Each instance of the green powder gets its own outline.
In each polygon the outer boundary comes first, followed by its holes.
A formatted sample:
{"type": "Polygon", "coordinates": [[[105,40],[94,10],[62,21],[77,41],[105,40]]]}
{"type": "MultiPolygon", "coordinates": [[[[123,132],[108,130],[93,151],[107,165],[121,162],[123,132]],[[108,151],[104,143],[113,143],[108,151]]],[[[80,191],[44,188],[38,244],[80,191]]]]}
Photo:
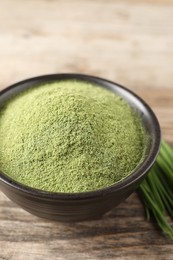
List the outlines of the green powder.
{"type": "Polygon", "coordinates": [[[136,167],[143,161],[145,154],[145,140],[146,134],[140,120],[127,103],[119,96],[107,90],[81,81],[66,80],[55,82],[31,88],[17,95],[7,102],[0,111],[0,169],[13,179],[28,186],[46,191],[57,192],[81,192],[94,190],[109,186],[119,181],[133,172],[136,167]]]}

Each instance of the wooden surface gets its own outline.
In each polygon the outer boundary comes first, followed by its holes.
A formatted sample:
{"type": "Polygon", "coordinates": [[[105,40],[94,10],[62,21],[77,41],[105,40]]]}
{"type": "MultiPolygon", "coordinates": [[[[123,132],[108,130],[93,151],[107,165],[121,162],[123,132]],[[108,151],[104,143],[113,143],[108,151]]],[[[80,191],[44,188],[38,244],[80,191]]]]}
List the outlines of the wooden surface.
{"type": "MultiPolygon", "coordinates": [[[[0,85],[1,89],[15,82],[31,76],[59,72],[76,72],[97,75],[121,83],[136,92],[150,104],[158,116],[162,129],[164,138],[173,144],[173,16],[173,1],[155,0],[140,1],[90,0],[48,0],[29,1],[17,0],[7,0],[1,1],[0,14],[0,85]]],[[[91,259],[173,259],[173,243],[162,235],[160,231],[151,223],[146,222],[143,208],[135,192],[131,197],[100,220],[73,224],[64,224],[46,221],[33,216],[21,209],[0,193],[0,260],[23,260],[72,259],[76,260],[91,259]]]]}

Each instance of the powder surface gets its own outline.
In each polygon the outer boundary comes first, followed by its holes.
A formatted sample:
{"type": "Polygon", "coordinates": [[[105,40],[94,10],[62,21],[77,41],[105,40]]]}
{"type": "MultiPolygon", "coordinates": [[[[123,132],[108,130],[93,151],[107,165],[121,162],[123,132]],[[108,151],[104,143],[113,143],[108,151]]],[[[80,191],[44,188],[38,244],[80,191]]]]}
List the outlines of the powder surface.
{"type": "Polygon", "coordinates": [[[66,80],[33,87],[17,95],[7,102],[0,111],[0,169],[13,179],[28,186],[46,191],[57,192],[81,192],[94,190],[109,186],[119,181],[133,172],[134,170],[144,158],[145,148],[145,132],[139,118],[130,107],[121,97],[105,89],[80,81],[66,80]]]}

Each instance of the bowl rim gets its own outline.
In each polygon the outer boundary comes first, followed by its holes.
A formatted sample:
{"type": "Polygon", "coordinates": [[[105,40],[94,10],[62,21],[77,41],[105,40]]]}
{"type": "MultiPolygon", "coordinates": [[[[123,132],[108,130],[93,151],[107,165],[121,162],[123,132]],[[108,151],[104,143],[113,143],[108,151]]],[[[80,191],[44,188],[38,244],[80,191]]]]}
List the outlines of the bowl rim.
{"type": "Polygon", "coordinates": [[[87,80],[91,82],[98,81],[102,82],[102,85],[106,87],[106,84],[110,84],[114,87],[122,89],[132,95],[135,99],[139,101],[147,111],[151,118],[154,128],[153,134],[155,137],[156,141],[152,147],[151,150],[150,156],[147,157],[136,170],[128,176],[118,182],[107,187],[91,191],[83,192],[66,193],[58,192],[52,192],[40,190],[23,184],[16,181],[11,178],[0,170],[0,182],[10,187],[19,191],[19,192],[26,193],[31,196],[35,197],[36,196],[40,198],[48,199],[76,200],[74,199],[82,200],[92,198],[96,198],[107,195],[125,188],[131,185],[138,180],[143,178],[154,163],[159,151],[161,140],[161,131],[160,127],[159,122],[155,114],[148,104],[140,97],[132,91],[125,87],[115,82],[99,77],[85,74],[75,73],[57,73],[55,74],[49,74],[28,78],[11,85],[0,91],[0,96],[12,89],[26,83],[32,85],[32,83],[37,81],[44,82],[48,81],[73,79],[80,80],[87,80]]]}

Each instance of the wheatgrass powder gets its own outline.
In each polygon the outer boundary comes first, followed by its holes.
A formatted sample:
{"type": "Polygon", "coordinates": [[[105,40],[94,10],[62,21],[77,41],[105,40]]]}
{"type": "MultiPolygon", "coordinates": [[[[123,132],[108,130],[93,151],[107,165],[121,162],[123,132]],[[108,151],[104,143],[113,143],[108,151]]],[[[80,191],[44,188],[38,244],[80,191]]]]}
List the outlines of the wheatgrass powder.
{"type": "Polygon", "coordinates": [[[8,101],[0,110],[0,169],[13,179],[28,186],[46,191],[55,192],[64,192],[69,193],[89,191],[98,189],[109,186],[121,180],[133,172],[138,165],[144,160],[145,152],[146,134],[140,119],[130,107],[128,103],[119,96],[112,92],[89,83],[83,81],[71,80],[65,80],[51,83],[33,87],[17,95],[8,101]]]}

